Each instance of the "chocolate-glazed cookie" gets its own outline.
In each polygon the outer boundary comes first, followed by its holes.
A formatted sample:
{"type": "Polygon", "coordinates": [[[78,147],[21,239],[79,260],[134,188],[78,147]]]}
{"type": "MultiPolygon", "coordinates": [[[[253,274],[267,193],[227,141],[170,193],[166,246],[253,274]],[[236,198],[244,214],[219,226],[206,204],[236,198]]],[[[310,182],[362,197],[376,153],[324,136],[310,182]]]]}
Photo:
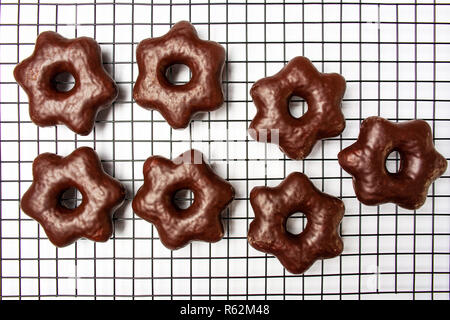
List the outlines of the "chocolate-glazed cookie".
{"type": "Polygon", "coordinates": [[[234,198],[234,191],[230,183],[217,176],[205,162],[201,152],[194,150],[189,150],[172,161],[159,156],[153,156],[147,159],[143,166],[144,178],[144,184],[138,191],[133,201],[132,206],[137,215],[155,225],[162,243],[168,248],[174,250],[184,246],[193,240],[198,240],[210,242],[215,242],[221,239],[224,233],[221,221],[220,214],[234,198]],[[190,207],[182,209],[174,204],[174,197],[177,191],[188,188],[194,195],[194,200],[190,207]]]}
{"type": "Polygon", "coordinates": [[[299,274],[304,272],[318,259],[332,258],[340,254],[343,249],[343,243],[337,230],[344,214],[345,209],[342,201],[318,190],[304,174],[294,171],[281,184],[273,188],[269,187],[254,187],[250,194],[250,201],[255,214],[255,218],[250,225],[248,236],[248,241],[255,249],[275,255],[290,273],[299,274]],[[307,223],[305,229],[298,235],[291,234],[286,228],[287,218],[297,212],[301,212],[307,217],[307,223]]]}
{"type": "Polygon", "coordinates": [[[86,37],[82,37],[74,39],[67,39],[54,32],[46,31],[38,36],[33,54],[28,58],[19,63],[14,70],[15,79],[26,92],[29,99],[29,111],[31,120],[39,126],[50,126],[60,124],[65,124],[73,131],[81,135],[87,135],[92,130],[97,113],[108,106],[116,99],[118,92],[116,85],[103,67],[100,47],[94,39],[86,37]],[[69,72],[75,79],[75,86],[67,92],[57,90],[53,80],[59,73],[69,72]]]}
{"type": "Polygon", "coordinates": [[[430,126],[424,120],[415,120],[398,123],[394,123],[380,117],[369,117],[363,121],[357,141],[340,152],[338,156],[339,162],[343,169],[353,176],[353,184],[357,199],[367,205],[375,205],[392,202],[406,209],[416,209],[422,206],[426,200],[428,189],[431,183],[444,173],[447,167],[447,160],[435,150],[430,126]],[[391,173],[386,168],[386,159],[392,151],[397,151],[400,155],[400,166],[397,173],[391,173]]]}
{"type": "Polygon", "coordinates": [[[196,30],[189,22],[182,21],[175,24],[165,36],[143,40],[138,46],[136,51],[139,74],[133,92],[134,98],[138,104],[145,108],[158,110],[173,129],[186,128],[194,114],[201,111],[212,111],[218,108],[223,102],[223,94],[221,84],[221,76],[225,58],[224,48],[216,42],[201,40],[198,36],[196,30]],[[183,64],[189,67],[192,74],[190,81],[183,85],[173,85],[166,78],[166,70],[171,66],[176,64],[183,64]]]}
{"type": "Polygon", "coordinates": [[[283,69],[273,76],[258,80],[252,87],[250,93],[257,108],[257,112],[249,127],[249,134],[253,139],[264,142],[278,143],[280,148],[290,159],[303,159],[310,153],[317,140],[339,135],[345,129],[345,121],[341,109],[341,102],[346,87],[345,80],[341,75],[334,73],[328,74],[319,72],[306,57],[295,57],[283,69]],[[292,96],[300,96],[307,102],[308,108],[307,112],[299,118],[293,117],[289,111],[289,102],[292,96]]]}
{"type": "Polygon", "coordinates": [[[51,242],[58,247],[66,246],[82,237],[97,241],[107,241],[111,235],[113,230],[112,215],[115,209],[120,206],[125,197],[125,189],[118,181],[104,172],[100,161],[95,151],[88,147],[80,147],[66,157],[61,157],[55,154],[45,153],[38,156],[33,163],[33,182],[21,199],[21,206],[23,211],[41,224],[51,242]],[[62,205],[60,201],[61,195],[70,188],[77,188],[82,195],[82,202],[77,208],[70,209],[62,205]]]}

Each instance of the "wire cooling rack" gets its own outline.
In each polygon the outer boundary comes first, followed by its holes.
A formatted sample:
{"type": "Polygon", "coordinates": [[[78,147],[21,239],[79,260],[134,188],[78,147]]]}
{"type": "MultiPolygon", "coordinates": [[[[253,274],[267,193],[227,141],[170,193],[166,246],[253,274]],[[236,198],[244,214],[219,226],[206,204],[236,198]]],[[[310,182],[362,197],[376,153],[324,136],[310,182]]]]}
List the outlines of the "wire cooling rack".
{"type": "MultiPolygon", "coordinates": [[[[397,298],[412,299],[449,299],[450,249],[450,187],[448,171],[431,186],[425,206],[416,211],[408,211],[391,204],[370,207],[360,204],[355,197],[350,177],[338,165],[337,152],[356,140],[361,121],[368,116],[379,115],[394,121],[422,118],[432,126],[436,148],[449,160],[450,154],[450,5],[434,1],[420,3],[314,1],[239,2],[209,1],[96,1],[63,2],[45,1],[2,1],[0,26],[1,180],[1,299],[72,297],[95,298],[294,299],[397,298]],[[82,240],[58,250],[49,242],[40,226],[20,211],[19,200],[30,184],[32,160],[40,153],[49,152],[66,155],[82,145],[94,147],[100,155],[106,171],[121,180],[128,189],[127,201],[115,216],[115,233],[106,244],[82,240]],[[113,107],[99,114],[93,133],[85,137],[75,135],[64,126],[39,128],[30,121],[26,95],[15,82],[12,73],[16,64],[31,54],[37,35],[45,30],[54,30],[66,37],[90,36],[96,39],[102,47],[105,67],[118,83],[120,94],[113,107]],[[218,41],[226,48],[227,56],[223,84],[226,100],[222,109],[198,115],[186,130],[172,130],[158,112],[145,110],[132,101],[132,87],[138,73],[135,58],[136,45],[143,39],[164,34],[178,20],[190,20],[203,38],[218,41]],[[133,214],[130,201],[142,182],[142,166],[145,159],[154,154],[175,157],[191,147],[201,150],[209,159],[215,171],[233,184],[237,193],[235,201],[223,215],[226,232],[224,239],[214,244],[195,242],[180,250],[171,251],[163,247],[153,226],[133,214]],[[254,142],[245,132],[256,111],[248,92],[254,81],[278,71],[288,60],[299,55],[308,56],[320,71],[342,73],[348,82],[342,108],[347,120],[347,127],[341,136],[319,142],[309,157],[302,161],[288,160],[275,146],[254,142]],[[248,197],[250,190],[257,185],[275,186],[292,171],[305,172],[319,189],[343,199],[347,210],[341,226],[345,249],[340,257],[315,263],[304,275],[292,275],[272,256],[257,251],[248,245],[246,236],[253,214],[248,197]]],[[[290,230],[301,232],[305,222],[299,214],[288,221],[290,230]]],[[[301,100],[291,102],[293,114],[301,115],[306,107],[301,100]]],[[[391,156],[387,165],[393,171],[398,165],[398,156],[391,156]]],[[[190,76],[181,69],[177,81],[190,76]]]]}

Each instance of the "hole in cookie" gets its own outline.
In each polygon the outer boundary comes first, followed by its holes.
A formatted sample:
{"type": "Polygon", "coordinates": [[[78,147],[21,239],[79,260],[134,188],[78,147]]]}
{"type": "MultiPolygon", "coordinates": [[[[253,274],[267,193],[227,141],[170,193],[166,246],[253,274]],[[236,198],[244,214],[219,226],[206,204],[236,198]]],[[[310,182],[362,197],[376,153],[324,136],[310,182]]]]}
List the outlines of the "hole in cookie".
{"type": "Polygon", "coordinates": [[[401,160],[401,156],[399,152],[397,151],[392,151],[388,156],[386,159],[385,164],[386,169],[389,173],[394,174],[398,173],[400,169],[401,160]]]}
{"type": "Polygon", "coordinates": [[[186,65],[182,64],[173,64],[166,69],[165,76],[168,81],[170,84],[179,86],[187,84],[191,79],[191,72],[190,68],[186,65]]]}
{"type": "Polygon", "coordinates": [[[286,222],[286,228],[287,232],[293,235],[298,235],[303,231],[305,226],[307,222],[306,217],[304,214],[298,212],[294,214],[290,216],[289,216],[286,222]]]}
{"type": "Polygon", "coordinates": [[[59,201],[60,205],[65,208],[68,209],[72,210],[78,207],[82,202],[82,197],[81,193],[77,188],[73,187],[65,190],[60,194],[59,201]]]}
{"type": "Polygon", "coordinates": [[[189,189],[180,189],[174,194],[173,199],[173,203],[177,208],[181,210],[185,210],[189,208],[192,204],[194,201],[194,193],[189,189]]]}
{"type": "Polygon", "coordinates": [[[306,101],[302,98],[294,95],[290,98],[289,103],[289,112],[291,116],[298,119],[299,118],[304,115],[304,114],[307,110],[307,105],[306,101]]]}
{"type": "Polygon", "coordinates": [[[53,77],[51,81],[53,86],[56,91],[61,92],[67,92],[71,90],[72,90],[75,85],[75,80],[72,74],[68,72],[62,72],[57,74],[53,77]]]}

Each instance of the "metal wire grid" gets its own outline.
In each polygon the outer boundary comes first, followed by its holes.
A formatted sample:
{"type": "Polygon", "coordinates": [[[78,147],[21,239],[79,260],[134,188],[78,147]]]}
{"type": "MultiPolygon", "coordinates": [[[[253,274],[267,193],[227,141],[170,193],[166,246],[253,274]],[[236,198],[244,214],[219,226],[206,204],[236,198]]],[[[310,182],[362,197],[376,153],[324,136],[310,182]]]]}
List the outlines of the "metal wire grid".
{"type": "MultiPolygon", "coordinates": [[[[450,5],[434,1],[419,3],[307,1],[247,2],[203,1],[104,2],[2,1],[0,26],[1,182],[1,298],[5,299],[70,297],[95,298],[205,299],[228,298],[303,299],[402,298],[449,299],[450,192],[448,171],[431,187],[426,204],[418,211],[408,211],[389,204],[377,207],[362,206],[354,196],[350,178],[337,164],[337,152],[355,140],[362,120],[371,115],[380,115],[396,122],[420,117],[432,125],[436,147],[448,160],[450,155],[450,66],[448,58],[450,39],[450,5]],[[103,49],[105,66],[119,84],[120,96],[111,109],[100,114],[93,133],[85,137],[75,135],[64,127],[38,128],[29,120],[26,96],[12,78],[13,67],[32,52],[36,36],[46,30],[54,30],[67,37],[88,36],[95,38],[103,49]],[[53,248],[38,224],[20,211],[19,199],[31,182],[31,163],[38,154],[47,151],[65,155],[82,145],[89,145],[97,150],[107,171],[121,180],[128,188],[127,203],[116,213],[114,237],[105,244],[82,240],[64,249],[53,248]],[[226,102],[218,111],[197,116],[186,130],[172,130],[158,113],[142,109],[132,101],[131,92],[137,73],[134,51],[143,38],[162,35],[176,22],[183,19],[193,22],[201,37],[219,41],[226,49],[227,61],[223,79],[226,102]],[[194,243],[173,252],[162,246],[152,225],[136,217],[131,210],[130,201],[142,182],[142,163],[151,154],[175,157],[192,146],[207,154],[214,169],[233,184],[237,192],[236,200],[224,214],[226,236],[217,244],[194,243]],[[347,79],[348,87],[342,106],[348,126],[341,136],[321,141],[305,161],[288,160],[275,146],[255,142],[247,137],[246,130],[255,110],[248,92],[255,80],[276,72],[296,55],[306,55],[323,72],[340,72],[347,79]],[[277,185],[291,171],[304,171],[321,190],[342,198],[346,206],[346,214],[341,227],[345,248],[341,257],[316,263],[305,275],[291,275],[283,269],[277,259],[252,249],[245,239],[253,214],[247,196],[254,185],[277,185]]],[[[300,214],[288,222],[292,230],[302,230],[305,222],[300,214]]],[[[302,100],[296,100],[294,113],[301,114],[306,109],[302,100]]],[[[391,156],[387,165],[394,171],[398,163],[398,156],[391,156]]]]}

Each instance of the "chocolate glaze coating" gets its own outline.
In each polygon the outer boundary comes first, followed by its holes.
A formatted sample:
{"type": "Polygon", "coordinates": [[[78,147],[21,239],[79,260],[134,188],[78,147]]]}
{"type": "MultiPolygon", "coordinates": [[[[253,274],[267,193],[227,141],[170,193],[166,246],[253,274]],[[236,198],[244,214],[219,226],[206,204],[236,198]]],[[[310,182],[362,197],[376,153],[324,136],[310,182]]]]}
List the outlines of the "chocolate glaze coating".
{"type": "Polygon", "coordinates": [[[223,236],[223,229],[220,214],[234,198],[234,190],[230,183],[217,176],[205,162],[202,153],[196,150],[189,150],[172,161],[159,156],[154,156],[147,159],[144,164],[144,184],[138,191],[133,201],[133,209],[137,215],[155,225],[162,243],[168,248],[174,250],[184,246],[193,240],[200,240],[210,242],[219,241],[223,236]],[[181,189],[190,189],[194,194],[194,200],[190,207],[183,209],[178,208],[173,202],[174,194],[181,189]]]}
{"type": "Polygon", "coordinates": [[[95,151],[88,147],[80,147],[66,157],[62,157],[55,154],[45,153],[38,156],[33,163],[33,182],[22,198],[21,205],[23,211],[32,218],[39,222],[44,229],[50,241],[55,245],[59,247],[67,246],[78,239],[83,237],[96,241],[105,241],[109,239],[113,231],[112,214],[115,209],[121,205],[125,197],[125,189],[118,181],[104,172],[100,161],[95,151]],[[74,209],[65,208],[60,202],[61,193],[71,188],[77,188],[82,194],[82,203],[74,209]]]}
{"type": "Polygon", "coordinates": [[[346,88],[345,79],[340,75],[335,73],[327,74],[318,72],[311,62],[306,57],[295,57],[283,69],[273,76],[258,80],[252,87],[250,93],[257,109],[257,113],[251,123],[249,133],[255,140],[266,142],[275,142],[273,130],[279,130],[279,147],[290,159],[303,159],[310,153],[317,140],[338,135],[345,129],[345,121],[340,106],[346,88]],[[289,111],[289,101],[293,95],[302,97],[307,102],[308,108],[304,115],[299,118],[293,117],[289,111]]]}
{"type": "Polygon", "coordinates": [[[54,32],[45,31],[38,36],[33,54],[15,67],[14,72],[15,79],[28,95],[29,101],[29,111],[31,120],[39,126],[50,126],[58,124],[65,124],[73,131],[81,135],[87,135],[92,130],[97,113],[112,103],[118,95],[118,90],[114,82],[103,67],[100,47],[94,39],[83,37],[69,40],[54,32]],[[75,78],[75,86],[67,92],[59,92],[51,81],[58,73],[69,72],[75,78]]]}
{"type": "Polygon", "coordinates": [[[158,110],[166,120],[172,128],[186,128],[194,114],[201,111],[212,111],[216,109],[222,104],[224,99],[221,84],[221,76],[225,58],[224,48],[216,42],[200,40],[195,29],[188,21],[182,21],[175,24],[165,36],[143,40],[138,46],[136,51],[139,74],[133,91],[133,95],[138,104],[145,108],[158,110]],[[173,64],[183,64],[188,66],[192,73],[191,81],[184,85],[173,85],[166,79],[165,72],[173,64]]]}
{"type": "Polygon", "coordinates": [[[250,194],[250,201],[255,214],[255,218],[250,225],[248,236],[249,243],[256,249],[268,253],[274,254],[288,271],[294,274],[299,274],[304,272],[318,259],[332,258],[340,254],[343,250],[343,243],[337,230],[344,214],[345,209],[342,201],[318,190],[304,174],[294,171],[281,184],[273,188],[260,186],[253,188],[250,194]],[[297,212],[302,212],[306,217],[308,221],[304,230],[299,235],[294,235],[285,230],[288,217],[297,212]]]}
{"type": "Polygon", "coordinates": [[[447,160],[435,150],[430,126],[424,120],[415,120],[398,123],[394,123],[379,117],[369,117],[363,121],[357,141],[339,153],[338,157],[341,167],[353,176],[353,184],[357,199],[367,205],[375,205],[392,202],[406,209],[416,209],[422,206],[426,199],[428,189],[431,183],[444,173],[447,167],[447,160]],[[400,166],[397,173],[390,173],[386,168],[385,163],[388,156],[392,151],[397,151],[400,155],[400,166]]]}

